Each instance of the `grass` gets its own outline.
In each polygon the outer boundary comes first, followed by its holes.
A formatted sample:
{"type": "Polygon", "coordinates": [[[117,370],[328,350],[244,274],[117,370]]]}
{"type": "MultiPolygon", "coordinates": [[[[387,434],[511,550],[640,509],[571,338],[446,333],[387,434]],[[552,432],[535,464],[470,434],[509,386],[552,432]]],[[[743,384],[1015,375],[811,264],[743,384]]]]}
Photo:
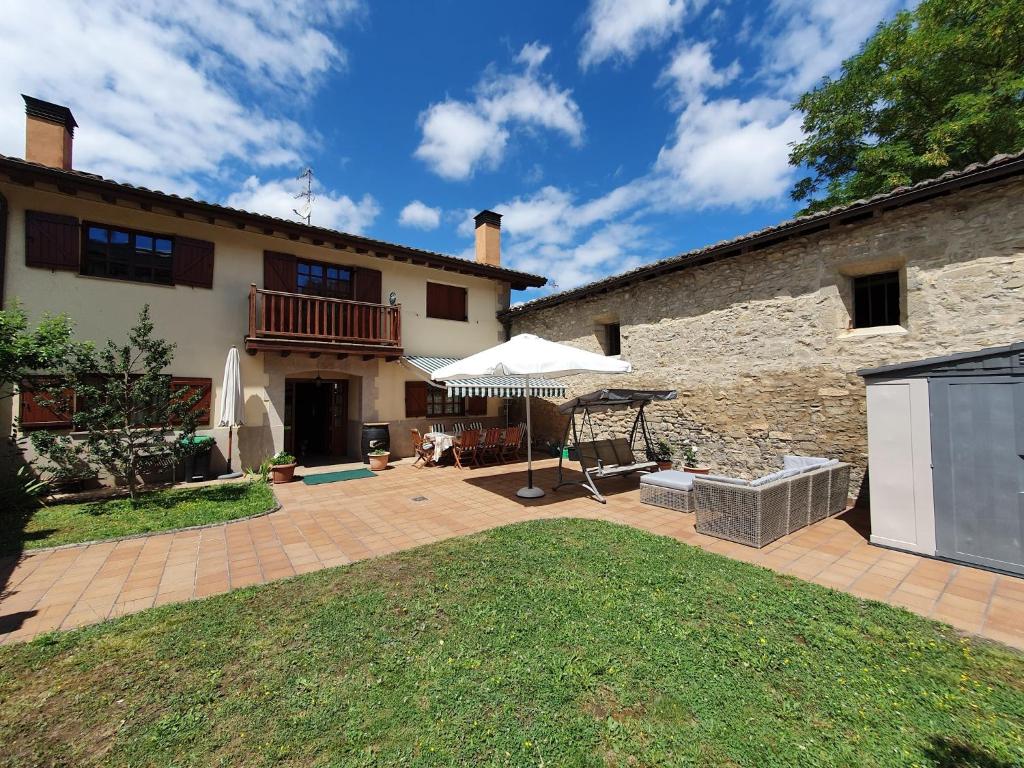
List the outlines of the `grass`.
{"type": "Polygon", "coordinates": [[[247,482],[145,492],[134,505],[128,498],[118,498],[79,503],[57,504],[41,507],[33,512],[24,527],[0,522],[0,554],[18,553],[22,550],[116,537],[227,521],[267,511],[276,504],[269,484],[247,482]]]}
{"type": "Polygon", "coordinates": [[[993,644],[961,638],[951,629],[889,606],[868,602],[626,527],[593,521],[563,520],[526,523],[182,605],[162,607],[76,632],[44,636],[27,645],[0,648],[0,765],[220,766],[656,766],[971,766],[1003,768],[1024,764],[1024,657],[993,644]]]}

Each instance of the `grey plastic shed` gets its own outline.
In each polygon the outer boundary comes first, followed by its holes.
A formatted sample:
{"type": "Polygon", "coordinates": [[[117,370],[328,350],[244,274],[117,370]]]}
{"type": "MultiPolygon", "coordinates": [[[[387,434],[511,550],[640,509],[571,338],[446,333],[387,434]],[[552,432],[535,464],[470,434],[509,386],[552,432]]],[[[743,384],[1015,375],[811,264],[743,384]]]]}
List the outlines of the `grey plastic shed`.
{"type": "Polygon", "coordinates": [[[1012,345],[857,371],[867,384],[869,470],[872,543],[1014,573],[1024,573],[1024,341],[1012,345]]]}

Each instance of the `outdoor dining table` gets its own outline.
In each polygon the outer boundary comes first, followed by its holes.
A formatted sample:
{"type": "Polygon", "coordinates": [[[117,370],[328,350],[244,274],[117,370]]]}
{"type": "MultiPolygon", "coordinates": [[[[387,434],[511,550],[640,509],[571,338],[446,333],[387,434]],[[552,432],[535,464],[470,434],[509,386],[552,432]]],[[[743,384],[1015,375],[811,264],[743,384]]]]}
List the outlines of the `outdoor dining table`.
{"type": "Polygon", "coordinates": [[[434,454],[435,460],[455,445],[458,440],[456,436],[447,434],[442,432],[429,432],[425,434],[425,440],[434,445],[434,454]]]}

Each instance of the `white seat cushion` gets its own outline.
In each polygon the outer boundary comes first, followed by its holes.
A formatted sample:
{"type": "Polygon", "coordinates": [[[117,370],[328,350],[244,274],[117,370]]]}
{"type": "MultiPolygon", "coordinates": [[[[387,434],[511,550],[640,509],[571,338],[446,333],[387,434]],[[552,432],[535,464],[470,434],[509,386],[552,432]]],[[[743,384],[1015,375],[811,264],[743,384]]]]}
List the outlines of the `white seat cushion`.
{"type": "Polygon", "coordinates": [[[783,455],[783,470],[794,469],[802,470],[823,465],[829,462],[829,459],[821,457],[808,457],[789,455],[783,455]]]}
{"type": "Polygon", "coordinates": [[[750,485],[750,482],[746,480],[727,476],[723,476],[711,474],[703,475],[701,479],[703,479],[715,482],[736,485],[746,487],[750,485]]]}
{"type": "Polygon", "coordinates": [[[750,485],[753,487],[759,487],[775,481],[791,477],[801,473],[804,469],[795,468],[779,470],[751,481],[750,485]]]}
{"type": "Polygon", "coordinates": [[[673,470],[664,471],[652,473],[642,476],[640,482],[644,484],[684,491],[690,491],[693,487],[693,481],[694,475],[684,472],[673,470]]]}

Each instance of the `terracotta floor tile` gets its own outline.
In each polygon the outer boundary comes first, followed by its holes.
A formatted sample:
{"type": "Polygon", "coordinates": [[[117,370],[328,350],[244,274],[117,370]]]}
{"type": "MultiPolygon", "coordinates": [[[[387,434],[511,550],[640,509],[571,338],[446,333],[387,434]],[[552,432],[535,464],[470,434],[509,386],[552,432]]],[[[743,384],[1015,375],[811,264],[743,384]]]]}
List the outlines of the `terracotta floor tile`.
{"type": "MultiPolygon", "coordinates": [[[[581,492],[565,491],[538,502],[520,503],[513,494],[522,483],[522,465],[458,471],[446,468],[413,469],[401,461],[388,474],[388,485],[368,479],[318,486],[291,484],[274,489],[284,508],[264,517],[196,531],[162,534],[121,542],[32,553],[15,564],[8,580],[9,593],[0,600],[0,614],[36,609],[38,613],[0,639],[0,643],[28,638],[46,629],[75,626],[158,604],[182,601],[350,562],[518,521],[572,517],[601,519],[642,528],[703,549],[873,599],[881,599],[1024,648],[1024,580],[871,546],[850,523],[864,518],[859,510],[822,521],[757,550],[695,532],[694,516],[640,504],[634,478],[607,484],[607,505],[600,505],[581,492]],[[428,496],[429,502],[411,502],[418,495],[428,496]]],[[[545,459],[535,463],[543,488],[552,486],[555,462],[545,459]]]]}

